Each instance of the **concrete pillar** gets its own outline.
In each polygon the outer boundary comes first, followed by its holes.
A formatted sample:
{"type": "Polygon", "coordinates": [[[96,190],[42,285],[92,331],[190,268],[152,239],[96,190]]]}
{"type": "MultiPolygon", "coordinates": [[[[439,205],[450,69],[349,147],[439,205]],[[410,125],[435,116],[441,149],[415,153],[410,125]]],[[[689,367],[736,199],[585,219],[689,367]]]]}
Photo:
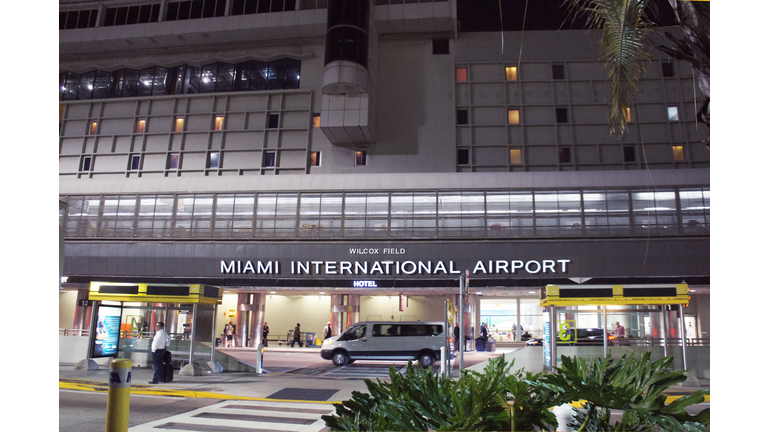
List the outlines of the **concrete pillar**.
{"type": "Polygon", "coordinates": [[[330,310],[331,320],[330,318],[332,330],[334,335],[338,335],[342,333],[346,328],[343,323],[344,317],[344,312],[342,311],[344,304],[344,296],[339,294],[332,294],[331,297],[331,312],[330,310]]]}
{"type": "Polygon", "coordinates": [[[350,310],[347,321],[348,327],[360,321],[360,294],[348,294],[347,304],[350,308],[350,310]]]}
{"type": "Polygon", "coordinates": [[[474,340],[479,336],[481,321],[480,323],[479,304],[479,300],[477,294],[470,294],[468,297],[468,311],[465,312],[465,329],[464,334],[469,337],[471,343],[470,346],[474,350],[474,340]]]}
{"type": "MultiPolygon", "coordinates": [[[[240,347],[246,346],[247,336],[248,310],[241,309],[241,305],[250,305],[250,294],[242,294],[238,294],[238,300],[236,325],[235,346],[240,347]]],[[[224,341],[222,339],[222,346],[224,345],[224,341]]]]}
{"type": "Polygon", "coordinates": [[[183,329],[178,324],[179,312],[178,308],[180,304],[167,304],[167,312],[165,318],[165,328],[166,332],[170,334],[175,333],[183,334],[183,329]]]}
{"type": "Polygon", "coordinates": [[[88,300],[89,289],[78,289],[77,296],[74,320],[73,325],[73,329],[89,329],[89,323],[90,313],[92,306],[80,306],[81,302],[88,300]]]}
{"type": "Polygon", "coordinates": [[[252,295],[251,316],[251,320],[249,332],[249,347],[256,347],[261,343],[263,326],[265,314],[265,308],[266,294],[262,293],[256,293],[252,295]]]}

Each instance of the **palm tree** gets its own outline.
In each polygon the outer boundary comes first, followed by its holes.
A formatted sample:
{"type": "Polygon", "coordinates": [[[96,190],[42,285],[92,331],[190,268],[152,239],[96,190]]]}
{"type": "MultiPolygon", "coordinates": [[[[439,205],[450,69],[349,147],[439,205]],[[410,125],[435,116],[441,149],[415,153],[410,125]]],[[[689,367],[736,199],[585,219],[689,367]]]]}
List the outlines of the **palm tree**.
{"type": "Polygon", "coordinates": [[[583,16],[590,27],[603,30],[600,42],[601,52],[612,81],[611,89],[609,124],[611,135],[618,140],[626,131],[630,103],[636,92],[636,84],[644,71],[644,63],[650,59],[649,51],[652,46],[676,59],[690,62],[693,66],[700,91],[704,98],[699,104],[697,119],[709,127],[710,118],[709,104],[710,100],[709,29],[709,1],[650,0],[564,0],[576,16],[583,16]],[[651,36],[658,33],[649,18],[649,9],[654,7],[654,1],[669,1],[683,30],[684,38],[679,38],[669,32],[665,32],[665,36],[672,45],[654,45],[651,36]]]}

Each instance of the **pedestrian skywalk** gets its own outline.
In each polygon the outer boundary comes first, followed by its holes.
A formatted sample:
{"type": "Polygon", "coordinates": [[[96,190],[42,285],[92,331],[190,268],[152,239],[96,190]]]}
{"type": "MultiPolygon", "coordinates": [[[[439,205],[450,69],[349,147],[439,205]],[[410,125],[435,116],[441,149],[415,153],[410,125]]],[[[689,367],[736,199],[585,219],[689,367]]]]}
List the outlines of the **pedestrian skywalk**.
{"type": "Polygon", "coordinates": [[[174,416],[129,428],[129,432],[171,431],[208,432],[253,432],[276,431],[315,431],[328,430],[320,416],[334,413],[333,405],[326,403],[274,402],[270,401],[234,401],[230,400],[174,416]]]}

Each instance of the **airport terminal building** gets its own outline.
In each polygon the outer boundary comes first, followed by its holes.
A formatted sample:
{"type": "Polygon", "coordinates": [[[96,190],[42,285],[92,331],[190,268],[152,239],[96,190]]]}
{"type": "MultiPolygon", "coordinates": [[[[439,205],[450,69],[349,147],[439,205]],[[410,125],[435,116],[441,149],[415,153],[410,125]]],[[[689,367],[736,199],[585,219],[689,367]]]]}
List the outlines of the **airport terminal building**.
{"type": "MultiPolygon", "coordinates": [[[[319,332],[331,320],[335,334],[359,320],[443,320],[446,298],[458,305],[459,275],[469,272],[468,333],[478,334],[480,322],[488,322],[498,336],[512,341],[511,325],[542,335],[541,291],[548,285],[652,286],[687,283],[691,299],[683,311],[688,338],[709,339],[710,227],[709,130],[696,119],[698,92],[690,65],[654,51],[630,112],[630,126],[621,141],[611,138],[607,124],[609,84],[593,33],[583,30],[507,32],[462,32],[455,0],[196,0],[60,1],[60,82],[59,191],[63,257],[60,328],[87,328],[92,303],[87,302],[91,283],[215,286],[224,291],[216,316],[217,335],[228,321],[235,323],[238,346],[258,344],[264,321],[283,340],[299,321],[306,332],[319,332]]],[[[654,338],[659,318],[645,309],[631,310],[608,311],[607,324],[619,321],[637,338],[654,338]]],[[[169,333],[181,333],[189,310],[152,301],[133,305],[133,314],[148,320],[166,320],[169,333]]],[[[579,326],[599,326],[606,322],[602,312],[573,310],[579,326]]]]}

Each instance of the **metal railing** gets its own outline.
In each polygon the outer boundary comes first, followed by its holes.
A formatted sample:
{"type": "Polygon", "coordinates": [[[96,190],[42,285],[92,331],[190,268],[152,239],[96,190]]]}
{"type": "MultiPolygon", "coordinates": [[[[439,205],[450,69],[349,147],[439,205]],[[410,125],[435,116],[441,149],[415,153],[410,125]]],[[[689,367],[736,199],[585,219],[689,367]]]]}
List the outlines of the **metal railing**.
{"type": "Polygon", "coordinates": [[[70,329],[60,328],[59,331],[59,335],[62,336],[88,336],[91,334],[90,333],[89,329],[70,329]]]}

